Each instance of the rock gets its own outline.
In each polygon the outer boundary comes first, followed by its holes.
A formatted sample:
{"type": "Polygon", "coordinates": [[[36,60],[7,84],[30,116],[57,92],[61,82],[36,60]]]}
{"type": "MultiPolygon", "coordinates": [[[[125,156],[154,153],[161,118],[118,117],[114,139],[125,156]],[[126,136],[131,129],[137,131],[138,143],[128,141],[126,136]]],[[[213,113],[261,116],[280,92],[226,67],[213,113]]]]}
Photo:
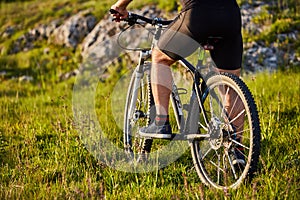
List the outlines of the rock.
{"type": "MultiPolygon", "coordinates": [[[[100,66],[104,67],[107,63],[111,62],[120,56],[120,55],[126,48],[133,49],[138,47],[142,43],[148,40],[149,32],[148,28],[136,27],[131,28],[122,33],[119,40],[118,36],[120,32],[124,30],[127,25],[126,23],[116,23],[111,20],[113,19],[109,14],[101,20],[87,36],[84,40],[81,46],[81,52],[82,56],[88,63],[96,66],[100,66]]],[[[156,9],[156,7],[146,7],[142,10],[138,11],[133,11],[142,15],[146,15],[150,17],[159,16],[161,13],[161,11],[156,9]]],[[[138,58],[137,56],[133,56],[133,58],[138,58]]]]}
{"type": "Polygon", "coordinates": [[[33,33],[35,33],[36,37],[40,39],[48,39],[54,31],[54,30],[58,28],[60,23],[59,20],[55,20],[51,22],[50,21],[49,25],[41,25],[31,31],[33,33]]]}
{"type": "MultiPolygon", "coordinates": [[[[96,23],[96,18],[88,13],[90,11],[82,11],[68,19],[64,23],[60,25],[60,20],[55,20],[49,23],[49,25],[40,25],[35,28],[30,30],[26,33],[13,42],[12,48],[10,49],[9,54],[13,54],[17,53],[21,51],[27,51],[34,48],[34,42],[38,40],[53,38],[49,41],[55,43],[69,47],[76,48],[78,44],[80,44],[85,37],[94,27],[96,23]]],[[[13,32],[9,28],[6,34],[13,32]]]]}
{"type": "Polygon", "coordinates": [[[3,38],[8,38],[12,35],[14,34],[15,30],[15,28],[11,26],[8,26],[5,30],[2,35],[3,38]]]}
{"type": "Polygon", "coordinates": [[[41,25],[36,28],[30,30],[26,33],[21,36],[16,40],[13,43],[12,47],[9,51],[9,54],[15,54],[21,51],[27,51],[33,48],[34,48],[34,43],[38,40],[48,39],[52,33],[58,26],[58,20],[56,20],[47,25],[41,25]]]}
{"type": "Polygon", "coordinates": [[[258,33],[259,33],[263,30],[260,26],[256,24],[252,21],[253,17],[259,15],[262,11],[262,6],[265,4],[261,2],[256,4],[255,5],[247,3],[241,6],[242,24],[243,29],[247,32],[258,33]],[[259,5],[261,6],[256,6],[259,5]]]}
{"type": "MultiPolygon", "coordinates": [[[[96,66],[104,66],[104,63],[112,62],[116,57],[120,62],[119,55],[123,52],[125,52],[123,48],[134,48],[142,44],[146,44],[148,40],[149,30],[141,29],[128,30],[123,34],[121,39],[117,42],[117,34],[124,30],[126,26],[124,23],[116,23],[112,22],[112,18],[108,13],[103,19],[97,23],[96,18],[90,14],[90,11],[86,10],[72,16],[65,21],[55,20],[47,24],[42,24],[30,30],[13,42],[9,51],[10,55],[23,51],[27,51],[34,48],[36,40],[47,40],[65,46],[73,48],[79,51],[84,59],[81,69],[83,69],[87,66],[87,62],[96,66]],[[120,43],[124,47],[120,48],[120,43]]],[[[280,65],[299,65],[300,59],[292,49],[288,52],[284,52],[278,48],[280,42],[293,41],[299,40],[299,34],[296,29],[290,32],[277,35],[277,41],[268,45],[262,42],[256,42],[244,43],[244,61],[243,66],[246,72],[250,73],[263,70],[268,68],[275,69],[280,65]]],[[[242,24],[244,31],[250,33],[259,34],[269,28],[253,22],[253,18],[267,10],[263,7],[269,5],[261,1],[252,1],[252,4],[245,3],[241,6],[242,24]]],[[[150,17],[161,17],[165,14],[160,10],[153,6],[147,6],[140,10],[134,10],[132,11],[150,17]]],[[[14,34],[16,27],[8,26],[1,35],[4,37],[10,37],[14,34]]],[[[134,54],[128,54],[130,59],[135,61],[139,57],[134,54]]],[[[44,54],[48,54],[52,49],[44,48],[44,54]]],[[[177,13],[168,13],[169,19],[177,13]]]]}
{"type": "Polygon", "coordinates": [[[56,29],[53,31],[54,42],[58,44],[68,46],[66,47],[71,47],[76,48],[77,46],[94,27],[96,24],[96,18],[88,13],[90,12],[88,11],[83,11],[75,15],[70,18],[64,23],[56,29]]]}

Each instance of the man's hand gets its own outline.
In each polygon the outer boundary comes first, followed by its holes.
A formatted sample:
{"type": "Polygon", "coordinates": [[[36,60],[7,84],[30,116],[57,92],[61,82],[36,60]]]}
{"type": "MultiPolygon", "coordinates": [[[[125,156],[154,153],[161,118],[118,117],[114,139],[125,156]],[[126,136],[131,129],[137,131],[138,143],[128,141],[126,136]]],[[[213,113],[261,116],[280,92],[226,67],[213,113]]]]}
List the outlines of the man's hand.
{"type": "Polygon", "coordinates": [[[115,19],[115,21],[119,22],[123,19],[129,18],[128,17],[128,12],[126,8],[127,7],[120,7],[116,4],[115,4],[111,6],[111,9],[115,11],[117,11],[112,13],[111,13],[115,19]]]}

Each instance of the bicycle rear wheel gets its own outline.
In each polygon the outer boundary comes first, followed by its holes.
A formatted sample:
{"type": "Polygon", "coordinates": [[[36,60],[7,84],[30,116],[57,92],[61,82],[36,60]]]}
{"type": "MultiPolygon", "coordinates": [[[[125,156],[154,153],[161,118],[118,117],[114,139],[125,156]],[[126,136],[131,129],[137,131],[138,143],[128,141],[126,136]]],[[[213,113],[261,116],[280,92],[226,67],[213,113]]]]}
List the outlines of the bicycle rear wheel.
{"type": "Polygon", "coordinates": [[[196,98],[191,105],[191,117],[189,123],[189,131],[196,133],[205,133],[211,135],[207,138],[193,141],[191,147],[191,151],[195,167],[199,176],[204,183],[219,189],[237,188],[246,178],[250,180],[253,176],[256,170],[259,157],[260,141],[260,130],[259,119],[256,106],[253,98],[249,90],[243,81],[234,75],[226,73],[210,75],[206,81],[206,88],[204,91],[202,99],[205,113],[201,113],[198,102],[196,98]],[[234,94],[231,99],[232,105],[229,109],[226,105],[228,93],[234,94]],[[207,120],[204,119],[203,115],[207,115],[207,120]],[[238,124],[237,121],[242,122],[238,124]]]}
{"type": "Polygon", "coordinates": [[[151,63],[145,63],[142,70],[141,74],[137,75],[136,71],[137,69],[133,72],[129,86],[126,100],[124,116],[124,144],[125,152],[129,155],[132,160],[137,162],[141,161],[146,160],[151,150],[153,140],[139,137],[138,131],[141,127],[146,126],[151,123],[154,118],[155,114],[155,109],[154,102],[151,90],[150,75],[151,63]],[[136,77],[142,75],[142,78],[136,77]]]}

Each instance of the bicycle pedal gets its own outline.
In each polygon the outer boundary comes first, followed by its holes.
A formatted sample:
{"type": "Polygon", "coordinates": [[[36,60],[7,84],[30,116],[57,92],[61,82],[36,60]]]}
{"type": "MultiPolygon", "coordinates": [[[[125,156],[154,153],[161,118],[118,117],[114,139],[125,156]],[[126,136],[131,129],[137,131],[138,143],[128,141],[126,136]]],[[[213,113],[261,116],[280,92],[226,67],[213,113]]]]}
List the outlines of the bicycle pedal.
{"type": "Polygon", "coordinates": [[[206,138],[209,138],[211,136],[208,134],[187,134],[186,137],[186,139],[191,140],[202,140],[206,138]]]}
{"type": "Polygon", "coordinates": [[[211,136],[208,134],[186,134],[176,133],[172,133],[170,138],[162,138],[156,137],[144,136],[140,136],[141,138],[148,139],[154,139],[171,140],[203,140],[208,138],[211,136]]]}
{"type": "Polygon", "coordinates": [[[157,137],[143,136],[139,136],[146,139],[154,139],[169,140],[174,140],[172,139],[177,140],[185,140],[186,138],[185,139],[183,134],[176,133],[172,133],[170,138],[163,138],[157,137]]]}
{"type": "Polygon", "coordinates": [[[143,111],[139,110],[136,110],[133,116],[133,118],[137,120],[138,119],[147,117],[146,116],[146,115],[143,111]]]}

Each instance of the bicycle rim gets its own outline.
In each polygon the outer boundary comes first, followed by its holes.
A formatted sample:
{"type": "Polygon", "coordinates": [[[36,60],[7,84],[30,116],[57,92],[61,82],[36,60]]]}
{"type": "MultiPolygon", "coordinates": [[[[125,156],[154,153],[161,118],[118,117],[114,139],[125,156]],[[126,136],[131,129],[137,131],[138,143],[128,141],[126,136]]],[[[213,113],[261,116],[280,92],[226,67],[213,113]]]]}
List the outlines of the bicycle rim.
{"type": "Polygon", "coordinates": [[[210,75],[206,82],[207,88],[205,93],[204,109],[208,120],[207,124],[203,118],[203,113],[199,113],[199,106],[197,101],[195,100],[191,107],[192,117],[193,119],[190,125],[190,129],[197,129],[198,133],[209,133],[210,137],[206,139],[192,141],[191,151],[196,169],[199,176],[203,182],[216,188],[220,189],[237,188],[246,178],[250,180],[256,170],[259,156],[260,140],[260,130],[258,114],[254,100],[249,90],[243,81],[237,77],[233,75],[225,73],[210,75]],[[228,110],[225,102],[227,101],[224,94],[229,94],[232,90],[237,95],[230,101],[234,102],[232,107],[228,110]],[[236,160],[236,154],[241,154],[245,161],[245,164],[234,164],[236,160]],[[243,119],[244,123],[237,125],[233,125],[239,120],[243,119]]]}

